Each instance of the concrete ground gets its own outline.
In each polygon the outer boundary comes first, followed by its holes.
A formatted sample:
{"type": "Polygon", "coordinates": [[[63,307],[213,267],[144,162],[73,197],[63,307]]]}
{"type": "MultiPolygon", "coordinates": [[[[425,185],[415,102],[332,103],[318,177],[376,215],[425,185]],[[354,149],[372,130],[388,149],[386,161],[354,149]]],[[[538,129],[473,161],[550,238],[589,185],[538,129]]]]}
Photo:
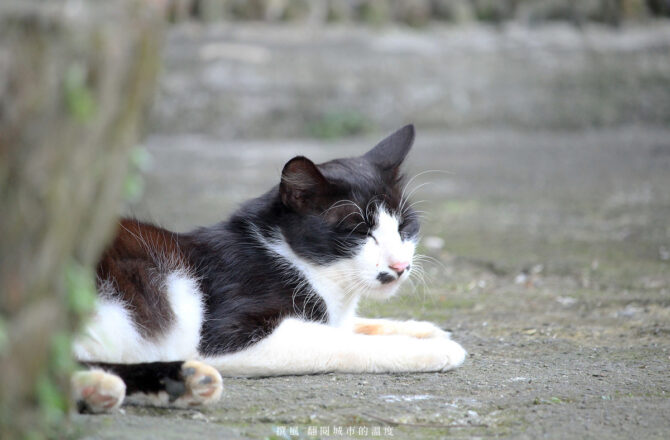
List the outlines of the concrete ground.
{"type": "MultiPolygon", "coordinates": [[[[117,439],[248,438],[574,438],[668,438],[670,429],[670,128],[654,122],[634,121],[597,128],[545,126],[531,130],[517,125],[486,124],[447,130],[425,119],[417,120],[418,140],[406,164],[414,199],[425,214],[420,252],[425,255],[425,277],[406,287],[401,295],[385,303],[364,302],[361,312],[365,316],[430,320],[453,332],[453,338],[463,344],[470,354],[463,367],[448,373],[377,375],[328,375],[251,379],[226,378],[223,401],[212,409],[184,410],[126,407],[121,414],[75,417],[79,427],[87,438],[117,439]]],[[[318,161],[362,153],[372,146],[386,126],[369,135],[333,140],[256,138],[243,140],[222,136],[217,129],[188,130],[188,123],[198,117],[184,113],[183,126],[169,130],[158,124],[146,144],[153,165],[145,174],[146,187],[142,200],[128,208],[128,212],[179,231],[223,220],[239,203],[277,183],[283,163],[298,153],[318,161]]],[[[203,43],[200,35],[172,37],[184,47],[203,43]]],[[[168,47],[168,68],[179,57],[168,47]]]]}

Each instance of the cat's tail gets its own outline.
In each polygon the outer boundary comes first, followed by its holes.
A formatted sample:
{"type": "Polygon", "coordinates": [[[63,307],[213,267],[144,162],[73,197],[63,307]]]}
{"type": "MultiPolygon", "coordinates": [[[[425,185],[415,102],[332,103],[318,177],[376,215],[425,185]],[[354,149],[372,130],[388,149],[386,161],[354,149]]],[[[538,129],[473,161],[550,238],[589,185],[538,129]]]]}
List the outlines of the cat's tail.
{"type": "Polygon", "coordinates": [[[213,367],[198,361],[159,362],[126,364],[87,362],[81,364],[89,369],[75,373],[72,378],[72,393],[79,412],[90,413],[108,412],[117,408],[123,403],[146,405],[152,406],[189,407],[216,403],[220,398],[223,390],[221,374],[213,367]]]}

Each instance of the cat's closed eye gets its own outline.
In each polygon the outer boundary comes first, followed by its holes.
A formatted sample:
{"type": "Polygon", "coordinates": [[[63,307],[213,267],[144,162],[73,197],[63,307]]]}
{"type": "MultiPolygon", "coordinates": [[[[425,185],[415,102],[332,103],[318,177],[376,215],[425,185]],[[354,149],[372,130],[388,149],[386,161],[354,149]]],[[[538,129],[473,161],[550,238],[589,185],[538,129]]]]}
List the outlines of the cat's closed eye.
{"type": "Polygon", "coordinates": [[[405,240],[410,239],[416,231],[416,223],[404,218],[400,220],[398,227],[398,232],[402,239],[405,240]]]}
{"type": "Polygon", "coordinates": [[[351,226],[344,225],[338,228],[338,232],[342,234],[346,235],[350,237],[363,238],[371,235],[369,226],[362,224],[351,226]]]}
{"type": "Polygon", "coordinates": [[[366,227],[357,228],[352,231],[352,235],[354,235],[361,238],[371,237],[372,238],[376,241],[376,240],[372,234],[371,230],[370,228],[366,226],[366,227]]]}

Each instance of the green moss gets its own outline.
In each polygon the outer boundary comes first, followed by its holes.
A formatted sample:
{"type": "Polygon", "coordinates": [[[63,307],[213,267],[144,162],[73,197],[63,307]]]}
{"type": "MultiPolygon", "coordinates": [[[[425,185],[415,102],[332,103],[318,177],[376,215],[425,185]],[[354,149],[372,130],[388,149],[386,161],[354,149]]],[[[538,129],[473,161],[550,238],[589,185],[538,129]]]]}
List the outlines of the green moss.
{"type": "Polygon", "coordinates": [[[87,76],[85,68],[78,64],[73,64],[66,72],[64,83],[64,88],[66,105],[70,115],[80,122],[84,123],[90,121],[96,111],[95,101],[87,83],[87,76]]]}
{"type": "Polygon", "coordinates": [[[373,25],[381,25],[389,22],[392,18],[391,13],[391,9],[387,1],[381,0],[369,0],[367,1],[363,1],[357,9],[358,15],[361,21],[373,25]]]}
{"type": "Polygon", "coordinates": [[[548,398],[543,398],[537,397],[532,401],[533,405],[556,405],[568,403],[575,400],[569,398],[563,397],[564,398],[553,396],[548,398]]]}
{"type": "Polygon", "coordinates": [[[123,197],[127,202],[132,203],[139,201],[144,191],[145,183],[143,176],[143,172],[147,170],[151,162],[151,156],[145,148],[141,146],[138,146],[131,150],[129,158],[129,166],[128,171],[123,183],[123,197]]]}
{"type": "Polygon", "coordinates": [[[335,139],[348,136],[360,135],[372,131],[373,125],[371,121],[359,112],[353,111],[332,111],[324,114],[320,117],[307,125],[308,135],[321,139],[335,139]]]}
{"type": "Polygon", "coordinates": [[[144,192],[144,173],[149,167],[151,163],[151,156],[144,146],[137,146],[130,151],[128,167],[128,172],[123,182],[123,197],[126,202],[131,203],[136,203],[141,199],[144,192]]]}

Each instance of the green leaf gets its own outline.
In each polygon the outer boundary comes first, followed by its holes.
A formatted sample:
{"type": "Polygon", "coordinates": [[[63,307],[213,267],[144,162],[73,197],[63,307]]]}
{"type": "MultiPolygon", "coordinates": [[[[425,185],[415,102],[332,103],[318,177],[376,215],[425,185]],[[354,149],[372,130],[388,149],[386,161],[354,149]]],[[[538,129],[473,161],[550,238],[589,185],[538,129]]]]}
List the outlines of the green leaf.
{"type": "Polygon", "coordinates": [[[52,338],[51,351],[52,349],[51,360],[51,366],[53,367],[53,371],[58,374],[69,375],[76,369],[76,363],[72,355],[72,340],[69,334],[65,332],[57,332],[52,338]]]}
{"type": "Polygon", "coordinates": [[[72,64],[66,73],[64,82],[65,96],[66,103],[68,110],[73,117],[80,122],[85,122],[89,121],[96,111],[95,101],[87,85],[86,78],[87,77],[85,68],[78,64],[72,64]]]}
{"type": "Polygon", "coordinates": [[[0,356],[2,356],[8,347],[9,341],[7,326],[5,319],[1,316],[0,317],[0,356]]]}
{"type": "Polygon", "coordinates": [[[94,307],[96,297],[94,277],[91,270],[72,260],[66,267],[66,283],[67,297],[69,309],[79,316],[83,316],[89,313],[94,307]]]}
{"type": "Polygon", "coordinates": [[[48,423],[59,423],[64,417],[65,413],[67,410],[67,402],[62,392],[45,373],[38,377],[36,384],[36,393],[39,405],[43,412],[45,418],[48,423]]]}

